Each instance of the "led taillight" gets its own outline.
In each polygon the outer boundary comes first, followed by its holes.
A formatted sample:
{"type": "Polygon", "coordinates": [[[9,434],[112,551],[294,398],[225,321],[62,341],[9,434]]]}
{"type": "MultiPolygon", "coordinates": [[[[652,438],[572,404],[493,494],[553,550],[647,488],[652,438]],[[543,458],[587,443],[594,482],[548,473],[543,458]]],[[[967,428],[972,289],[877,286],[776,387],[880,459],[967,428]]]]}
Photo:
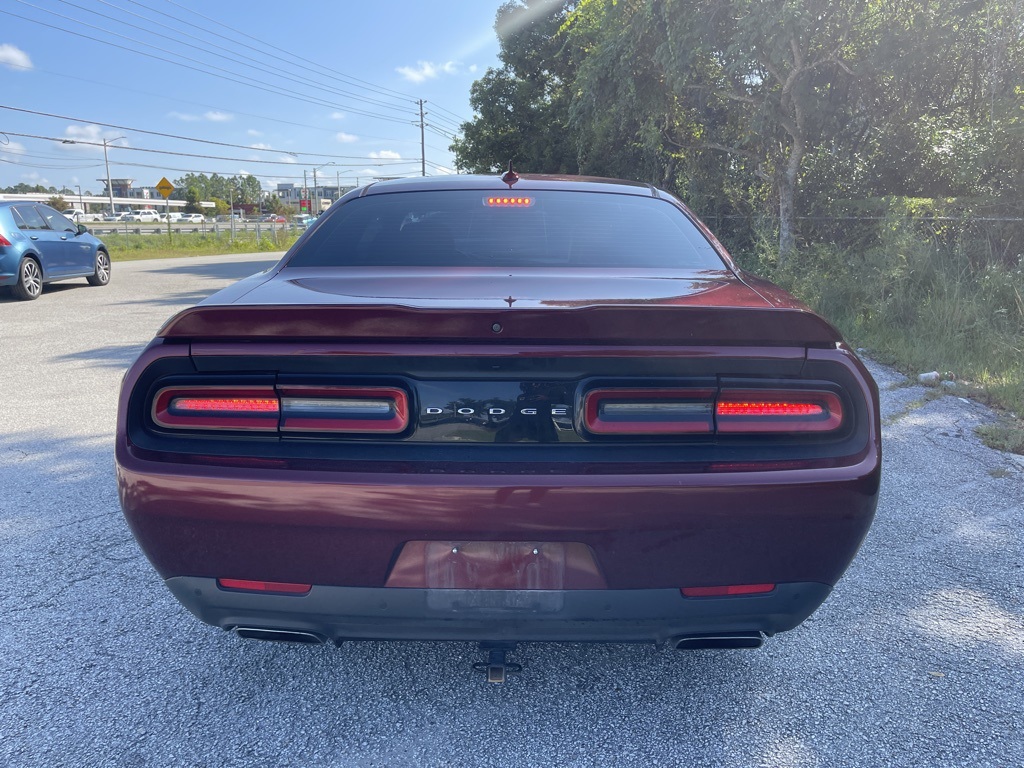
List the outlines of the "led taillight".
{"type": "Polygon", "coordinates": [[[182,429],[217,430],[237,430],[275,432],[278,427],[280,408],[278,397],[272,386],[235,387],[231,386],[205,386],[192,388],[184,387],[169,387],[158,392],[153,405],[152,415],[155,423],[163,427],[182,429]]]}
{"type": "Polygon", "coordinates": [[[282,408],[281,430],[285,432],[316,432],[396,434],[405,430],[409,422],[408,397],[402,389],[388,387],[346,387],[289,386],[281,388],[282,408]]]}
{"type": "Polygon", "coordinates": [[[826,391],[735,389],[724,389],[720,393],[715,406],[716,427],[719,433],[808,432],[827,432],[837,430],[842,424],[843,412],[840,398],[834,393],[826,391]]]}
{"type": "Polygon", "coordinates": [[[684,597],[719,597],[764,594],[774,591],[776,585],[772,583],[734,585],[699,587],[685,587],[680,590],[684,597]]]}
{"type": "Polygon", "coordinates": [[[294,595],[305,595],[311,591],[312,584],[291,583],[236,579],[218,578],[217,583],[220,588],[224,589],[269,594],[294,595]]]}
{"type": "Polygon", "coordinates": [[[5,237],[1,234],[0,235],[0,247],[4,247],[11,246],[11,242],[5,237]]]}
{"type": "Polygon", "coordinates": [[[170,406],[171,410],[183,412],[212,412],[228,414],[268,413],[277,413],[279,409],[279,401],[275,398],[213,398],[180,397],[171,399],[170,406]]]}
{"type": "Polygon", "coordinates": [[[584,396],[584,424],[590,433],[608,435],[663,435],[709,433],[713,431],[713,402],[714,390],[701,388],[687,389],[655,388],[619,389],[593,389],[584,396]]]}

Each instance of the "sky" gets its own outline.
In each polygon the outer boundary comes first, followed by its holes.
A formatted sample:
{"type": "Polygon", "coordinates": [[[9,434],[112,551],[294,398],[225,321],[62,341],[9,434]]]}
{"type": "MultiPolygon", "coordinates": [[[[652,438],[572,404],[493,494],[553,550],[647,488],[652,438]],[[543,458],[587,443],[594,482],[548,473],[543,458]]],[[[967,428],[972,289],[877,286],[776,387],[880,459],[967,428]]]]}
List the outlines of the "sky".
{"type": "Polygon", "coordinates": [[[426,175],[450,174],[455,169],[448,146],[460,123],[473,117],[469,102],[470,85],[498,62],[494,19],[502,0],[385,0],[379,3],[330,0],[299,5],[263,0],[0,0],[0,188],[27,182],[103,194],[105,175],[102,142],[107,141],[111,177],[136,179],[135,186],[155,186],[163,176],[172,181],[187,173],[252,174],[271,192],[280,183],[312,184],[314,167],[322,182],[352,184],[383,176],[421,175],[419,99],[425,101],[426,175]]]}

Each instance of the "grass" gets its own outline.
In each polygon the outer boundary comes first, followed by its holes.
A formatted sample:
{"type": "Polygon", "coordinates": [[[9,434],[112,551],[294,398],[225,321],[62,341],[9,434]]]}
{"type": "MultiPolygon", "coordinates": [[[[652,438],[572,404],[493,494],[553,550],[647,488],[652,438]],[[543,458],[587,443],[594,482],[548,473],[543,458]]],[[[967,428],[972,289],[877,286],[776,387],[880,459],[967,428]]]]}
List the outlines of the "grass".
{"type": "Polygon", "coordinates": [[[158,259],[208,255],[256,253],[287,250],[302,232],[278,229],[261,231],[261,237],[257,239],[254,232],[236,231],[233,238],[229,230],[223,229],[215,233],[211,227],[206,232],[188,233],[174,232],[169,238],[166,233],[142,235],[133,233],[125,234],[121,229],[116,233],[99,235],[109,249],[112,262],[119,262],[146,259],[158,259]]]}
{"type": "Polygon", "coordinates": [[[908,227],[893,226],[880,233],[875,241],[855,250],[826,243],[808,247],[791,256],[782,268],[769,250],[762,253],[754,269],[781,284],[835,324],[852,345],[867,349],[871,357],[916,378],[920,372],[937,371],[957,384],[954,394],[973,397],[1001,411],[1005,421],[997,428],[979,430],[979,436],[991,447],[1024,454],[1024,323],[1024,256],[992,255],[980,241],[937,242],[908,227]]]}

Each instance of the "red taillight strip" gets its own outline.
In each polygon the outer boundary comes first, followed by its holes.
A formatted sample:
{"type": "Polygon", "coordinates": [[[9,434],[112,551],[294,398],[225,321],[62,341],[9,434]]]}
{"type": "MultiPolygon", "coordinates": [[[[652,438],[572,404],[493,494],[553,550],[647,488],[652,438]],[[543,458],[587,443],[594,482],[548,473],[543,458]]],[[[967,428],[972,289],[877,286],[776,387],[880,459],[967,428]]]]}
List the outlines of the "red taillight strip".
{"type": "Polygon", "coordinates": [[[717,597],[765,594],[774,591],[776,585],[772,583],[764,583],[760,584],[734,585],[702,587],[691,587],[681,588],[680,592],[686,597],[717,597]]]}
{"type": "Polygon", "coordinates": [[[830,432],[839,428],[844,420],[841,399],[833,392],[813,390],[741,389],[723,389],[719,394],[715,409],[717,433],[745,433],[830,432]]]}
{"type": "Polygon", "coordinates": [[[348,387],[289,386],[281,388],[282,400],[282,413],[281,430],[287,432],[311,431],[315,432],[396,434],[405,431],[409,422],[408,396],[403,390],[391,387],[348,387]]]}
{"type": "Polygon", "coordinates": [[[218,578],[217,583],[220,588],[224,589],[262,593],[273,593],[285,595],[305,595],[311,591],[312,584],[274,582],[264,581],[218,578]]]}
{"type": "Polygon", "coordinates": [[[714,390],[709,388],[677,389],[664,388],[636,389],[619,389],[593,389],[584,396],[584,425],[593,434],[618,435],[657,435],[709,433],[713,431],[713,402],[714,390]]]}
{"type": "Polygon", "coordinates": [[[170,403],[170,410],[174,411],[230,413],[277,413],[279,409],[279,401],[275,398],[209,398],[187,397],[173,397],[170,403]]]}
{"type": "Polygon", "coordinates": [[[198,387],[167,387],[158,392],[153,402],[152,417],[155,423],[166,428],[212,430],[233,430],[277,432],[279,416],[279,401],[272,386],[202,386],[198,387]]]}

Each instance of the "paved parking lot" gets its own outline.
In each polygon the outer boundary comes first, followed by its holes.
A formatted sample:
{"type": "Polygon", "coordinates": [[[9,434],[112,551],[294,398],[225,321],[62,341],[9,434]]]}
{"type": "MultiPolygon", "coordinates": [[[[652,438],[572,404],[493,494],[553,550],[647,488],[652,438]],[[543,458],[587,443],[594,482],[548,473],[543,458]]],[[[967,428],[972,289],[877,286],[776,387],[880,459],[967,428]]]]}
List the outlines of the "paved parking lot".
{"type": "Polygon", "coordinates": [[[991,418],[985,407],[950,396],[922,402],[924,391],[888,369],[872,366],[883,393],[885,473],[877,520],[855,563],[823,608],[798,630],[771,639],[759,651],[679,652],[630,645],[532,644],[519,648],[525,671],[502,686],[487,685],[469,666],[482,657],[470,643],[357,643],[341,646],[294,647],[245,641],[201,624],[176,603],[133,542],[117,505],[112,452],[116,397],[122,372],[169,315],[238,278],[272,265],[274,258],[231,256],[115,264],[111,286],[93,289],[81,281],[50,286],[39,300],[23,304],[0,296],[0,766],[590,766],[1022,766],[1024,753],[1024,459],[988,450],[974,436],[973,427],[991,418]]]}

